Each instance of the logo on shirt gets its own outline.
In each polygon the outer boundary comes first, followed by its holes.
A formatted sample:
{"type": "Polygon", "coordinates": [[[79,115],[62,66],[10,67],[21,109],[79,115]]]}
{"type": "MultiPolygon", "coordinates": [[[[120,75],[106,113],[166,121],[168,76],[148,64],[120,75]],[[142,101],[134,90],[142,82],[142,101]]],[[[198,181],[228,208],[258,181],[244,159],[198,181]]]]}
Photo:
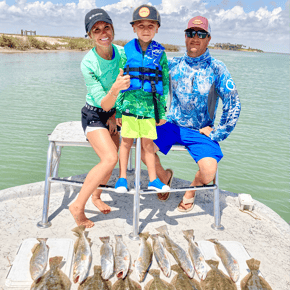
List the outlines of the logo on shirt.
{"type": "Polygon", "coordinates": [[[228,79],[230,80],[227,80],[226,85],[227,89],[231,91],[235,89],[235,85],[232,79],[228,79]]]}
{"type": "Polygon", "coordinates": [[[150,13],[150,12],[149,8],[145,7],[142,7],[139,11],[140,18],[141,17],[147,17],[150,13]]]}

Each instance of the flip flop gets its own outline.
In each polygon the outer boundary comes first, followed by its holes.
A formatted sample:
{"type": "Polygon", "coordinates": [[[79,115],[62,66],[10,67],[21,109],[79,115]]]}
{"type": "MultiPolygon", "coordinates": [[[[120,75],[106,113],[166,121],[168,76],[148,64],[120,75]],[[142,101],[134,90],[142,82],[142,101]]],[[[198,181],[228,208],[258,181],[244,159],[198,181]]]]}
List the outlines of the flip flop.
{"type": "MultiPolygon", "coordinates": [[[[164,193],[157,193],[157,197],[160,201],[164,201],[168,200],[169,196],[170,196],[170,192],[166,192],[164,193]]],[[[174,174],[172,169],[167,169],[164,171],[167,171],[171,173],[171,176],[169,180],[167,185],[168,185],[170,188],[173,180],[173,174],[174,174]]]]}
{"type": "Polygon", "coordinates": [[[195,196],[192,198],[188,199],[184,197],[183,198],[183,199],[179,204],[177,208],[178,211],[183,212],[188,212],[192,210],[194,206],[194,200],[195,202],[196,193],[195,196]],[[186,204],[190,204],[191,202],[192,206],[186,209],[180,208],[181,203],[182,201],[184,205],[186,204]]]}

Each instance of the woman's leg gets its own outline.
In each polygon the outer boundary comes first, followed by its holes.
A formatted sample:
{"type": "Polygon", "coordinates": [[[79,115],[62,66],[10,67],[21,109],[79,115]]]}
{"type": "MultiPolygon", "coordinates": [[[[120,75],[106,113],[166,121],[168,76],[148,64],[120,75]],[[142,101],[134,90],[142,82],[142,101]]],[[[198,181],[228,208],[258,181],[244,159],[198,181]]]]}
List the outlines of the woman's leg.
{"type": "MultiPolygon", "coordinates": [[[[107,214],[111,211],[111,208],[105,203],[100,198],[102,191],[101,189],[97,189],[93,192],[92,197],[92,201],[93,203],[102,213],[107,214]]],[[[111,137],[116,146],[118,152],[119,146],[119,133],[115,134],[112,134],[111,137]]],[[[106,185],[110,178],[111,177],[112,171],[101,181],[100,185],[106,185]]]]}
{"type": "Polygon", "coordinates": [[[84,225],[88,228],[92,227],[94,223],[88,219],[86,217],[84,213],[86,203],[88,199],[96,189],[107,176],[111,173],[118,161],[118,157],[117,148],[110,135],[108,129],[99,129],[88,133],[87,138],[96,153],[100,158],[100,162],[96,166],[92,168],[88,174],[80,191],[76,200],[70,205],[69,209],[75,220],[78,225],[84,225]]]}

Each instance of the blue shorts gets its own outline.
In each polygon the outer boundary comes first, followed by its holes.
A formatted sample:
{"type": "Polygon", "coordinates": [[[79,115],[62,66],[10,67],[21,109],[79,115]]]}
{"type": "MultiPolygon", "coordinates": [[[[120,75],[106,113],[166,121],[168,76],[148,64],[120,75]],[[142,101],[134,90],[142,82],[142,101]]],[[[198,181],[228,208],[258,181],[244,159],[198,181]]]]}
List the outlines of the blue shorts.
{"type": "Polygon", "coordinates": [[[201,159],[207,157],[211,157],[215,159],[219,162],[222,158],[223,154],[218,143],[218,142],[212,140],[208,137],[200,133],[196,130],[191,129],[178,126],[172,123],[166,122],[164,125],[156,127],[157,131],[157,139],[153,141],[159,148],[162,153],[166,155],[170,150],[173,145],[178,144],[185,146],[189,153],[195,161],[197,163],[201,159]]]}

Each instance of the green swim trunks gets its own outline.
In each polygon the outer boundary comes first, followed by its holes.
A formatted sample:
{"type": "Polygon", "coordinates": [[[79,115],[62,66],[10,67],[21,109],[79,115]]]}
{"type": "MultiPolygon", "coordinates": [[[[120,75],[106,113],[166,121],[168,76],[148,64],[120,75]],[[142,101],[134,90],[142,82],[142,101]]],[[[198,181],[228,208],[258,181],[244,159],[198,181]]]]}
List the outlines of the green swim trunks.
{"type": "Polygon", "coordinates": [[[122,125],[121,136],[127,138],[146,138],[154,140],[157,139],[156,126],[155,119],[153,118],[139,119],[133,116],[130,116],[122,115],[122,125]]]}

